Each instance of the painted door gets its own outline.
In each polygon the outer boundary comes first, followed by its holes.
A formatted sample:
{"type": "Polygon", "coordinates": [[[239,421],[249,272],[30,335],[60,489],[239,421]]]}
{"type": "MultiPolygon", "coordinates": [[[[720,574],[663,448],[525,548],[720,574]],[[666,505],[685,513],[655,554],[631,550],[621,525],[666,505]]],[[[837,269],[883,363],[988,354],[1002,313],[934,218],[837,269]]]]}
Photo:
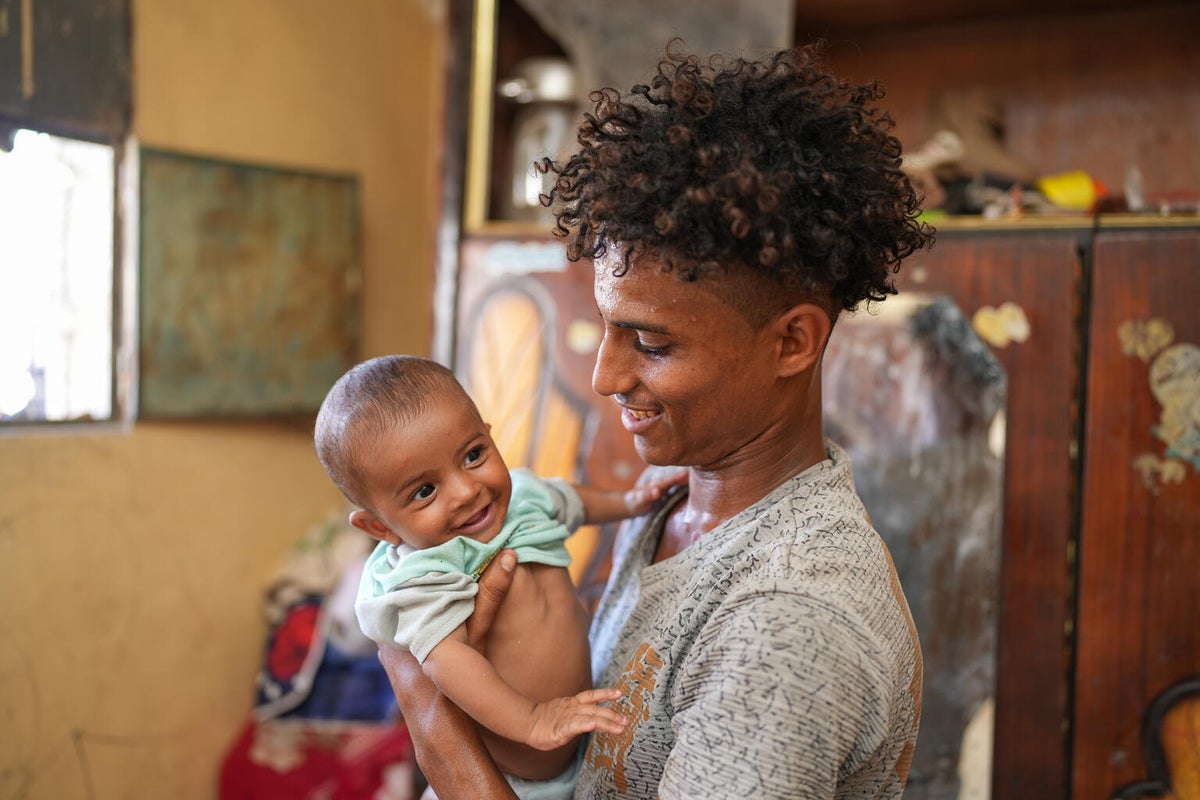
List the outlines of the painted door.
{"type": "MultiPolygon", "coordinates": [[[[620,421],[617,405],[591,390],[591,375],[601,334],[592,291],[591,262],[570,264],[561,243],[546,237],[497,235],[473,237],[462,246],[455,333],[456,337],[454,368],[478,405],[510,467],[529,466],[539,473],[618,489],[631,486],[644,467],[620,421]]],[[[609,570],[609,543],[616,527],[587,527],[568,539],[572,574],[586,603],[597,600],[609,570]]]]}

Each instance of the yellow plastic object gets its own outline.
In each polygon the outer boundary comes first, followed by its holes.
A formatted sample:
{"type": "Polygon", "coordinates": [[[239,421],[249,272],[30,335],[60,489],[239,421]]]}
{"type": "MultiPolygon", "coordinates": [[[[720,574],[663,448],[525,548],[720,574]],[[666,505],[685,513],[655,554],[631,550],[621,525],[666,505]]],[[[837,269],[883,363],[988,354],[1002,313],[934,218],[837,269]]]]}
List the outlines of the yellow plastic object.
{"type": "Polygon", "coordinates": [[[1080,211],[1090,210],[1101,195],[1097,182],[1086,172],[1080,169],[1043,177],[1037,180],[1036,187],[1054,205],[1067,210],[1080,211]]]}

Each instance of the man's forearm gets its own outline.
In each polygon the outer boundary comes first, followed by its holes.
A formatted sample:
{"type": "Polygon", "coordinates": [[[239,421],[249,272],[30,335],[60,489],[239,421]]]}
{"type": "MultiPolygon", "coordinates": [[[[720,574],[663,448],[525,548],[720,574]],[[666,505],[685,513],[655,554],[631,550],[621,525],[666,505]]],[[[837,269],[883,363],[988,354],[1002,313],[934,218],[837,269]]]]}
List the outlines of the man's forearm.
{"type": "Polygon", "coordinates": [[[395,648],[380,647],[380,659],[389,675],[402,714],[413,742],[419,766],[441,800],[455,800],[459,798],[480,798],[484,800],[515,800],[516,796],[495,764],[483,742],[475,722],[464,712],[440,693],[411,654],[395,648]]]}

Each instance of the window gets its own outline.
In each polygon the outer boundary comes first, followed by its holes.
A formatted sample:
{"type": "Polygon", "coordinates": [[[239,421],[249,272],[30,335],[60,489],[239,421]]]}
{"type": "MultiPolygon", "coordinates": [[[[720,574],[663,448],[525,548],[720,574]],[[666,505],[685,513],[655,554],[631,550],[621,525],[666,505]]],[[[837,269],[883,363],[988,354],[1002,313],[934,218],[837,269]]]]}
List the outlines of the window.
{"type": "Polygon", "coordinates": [[[41,0],[17,4],[0,2],[0,428],[21,424],[127,419],[131,411],[132,317],[122,309],[132,309],[131,256],[135,239],[120,224],[134,220],[122,207],[136,208],[134,194],[122,186],[122,176],[137,174],[128,164],[135,149],[126,145],[130,133],[130,0],[41,0]]]}
{"type": "Polygon", "coordinates": [[[0,146],[0,421],[60,421],[112,419],[115,407],[114,362],[114,240],[116,155],[112,146],[56,136],[27,129],[15,129],[0,146]]]}

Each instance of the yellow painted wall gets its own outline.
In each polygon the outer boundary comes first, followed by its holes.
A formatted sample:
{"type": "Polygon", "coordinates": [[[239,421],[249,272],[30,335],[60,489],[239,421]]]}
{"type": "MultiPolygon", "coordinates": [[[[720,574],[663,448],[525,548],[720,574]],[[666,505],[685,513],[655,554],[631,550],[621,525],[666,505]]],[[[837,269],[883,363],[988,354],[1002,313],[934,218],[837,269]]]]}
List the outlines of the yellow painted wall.
{"type": "MultiPolygon", "coordinates": [[[[341,503],[313,455],[308,428],[267,423],[136,424],[131,431],[0,436],[0,797],[27,800],[214,799],[220,759],[249,711],[262,640],[261,593],[296,538],[341,503]]],[[[361,179],[366,296],[364,356],[396,351],[428,352],[430,340],[444,17],[433,0],[134,0],[135,133],[147,145],[273,165],[358,173],[361,179]]]]}

